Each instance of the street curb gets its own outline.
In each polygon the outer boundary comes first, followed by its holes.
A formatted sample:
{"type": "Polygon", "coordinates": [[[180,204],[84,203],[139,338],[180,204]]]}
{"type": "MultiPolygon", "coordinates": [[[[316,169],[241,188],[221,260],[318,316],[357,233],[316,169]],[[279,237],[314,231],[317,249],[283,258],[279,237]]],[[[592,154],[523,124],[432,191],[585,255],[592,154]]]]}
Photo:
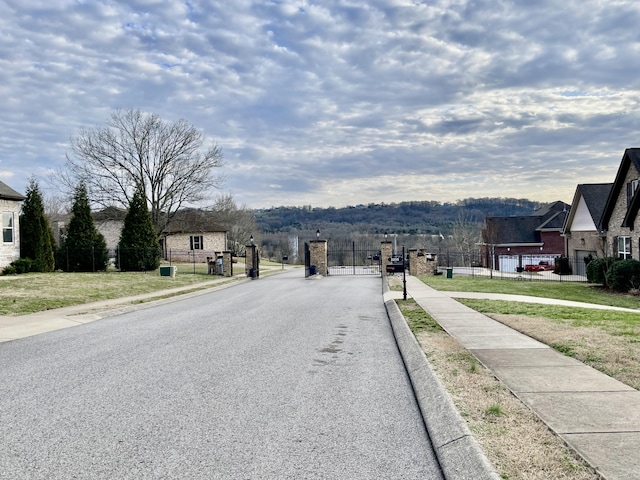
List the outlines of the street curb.
{"type": "MultiPolygon", "coordinates": [[[[391,299],[384,302],[396,341],[408,374],[426,427],[445,478],[449,480],[471,480],[486,479],[497,480],[501,478],[482,451],[455,407],[451,398],[434,373],[425,355],[395,301],[391,299]]],[[[388,280],[383,276],[383,295],[389,291],[388,280]]]]}

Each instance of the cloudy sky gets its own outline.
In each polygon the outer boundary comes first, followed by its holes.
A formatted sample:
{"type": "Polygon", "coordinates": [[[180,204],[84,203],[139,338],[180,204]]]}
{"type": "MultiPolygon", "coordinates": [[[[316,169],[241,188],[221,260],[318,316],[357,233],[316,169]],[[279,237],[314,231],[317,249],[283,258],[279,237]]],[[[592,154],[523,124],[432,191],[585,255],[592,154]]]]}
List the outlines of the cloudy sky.
{"type": "Polygon", "coordinates": [[[233,194],[237,202],[255,208],[284,205],[337,206],[415,200],[453,201],[469,197],[515,197],[543,201],[571,201],[577,183],[612,182],[625,148],[640,146],[640,2],[627,0],[191,0],[1,0],[0,11],[0,179],[22,193],[33,174],[46,191],[69,151],[69,140],[83,127],[103,127],[113,110],[134,108],[156,113],[166,120],[186,119],[224,150],[226,179],[224,193],[233,194]]]}

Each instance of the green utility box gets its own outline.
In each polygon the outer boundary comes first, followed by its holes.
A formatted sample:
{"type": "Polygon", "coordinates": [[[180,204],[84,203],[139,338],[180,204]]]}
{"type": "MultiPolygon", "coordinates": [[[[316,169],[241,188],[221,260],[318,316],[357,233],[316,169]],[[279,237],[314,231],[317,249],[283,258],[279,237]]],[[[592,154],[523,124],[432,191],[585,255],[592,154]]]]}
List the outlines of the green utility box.
{"type": "Polygon", "coordinates": [[[177,267],[175,266],[161,266],[160,269],[160,276],[175,277],[177,269],[177,267]]]}

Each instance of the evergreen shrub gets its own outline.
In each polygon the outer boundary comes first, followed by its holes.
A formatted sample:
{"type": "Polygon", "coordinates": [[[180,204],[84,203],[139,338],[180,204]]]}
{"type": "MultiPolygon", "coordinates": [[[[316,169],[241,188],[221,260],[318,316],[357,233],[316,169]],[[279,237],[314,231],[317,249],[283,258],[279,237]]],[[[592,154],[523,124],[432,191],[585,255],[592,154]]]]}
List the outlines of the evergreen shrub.
{"type": "Polygon", "coordinates": [[[632,289],[636,289],[640,288],[640,261],[633,259],[615,261],[608,270],[606,276],[607,285],[614,290],[622,292],[627,292],[632,289]]]}
{"type": "Polygon", "coordinates": [[[606,276],[607,272],[613,263],[617,261],[617,259],[613,257],[608,257],[604,258],[595,259],[589,262],[586,269],[587,273],[587,282],[595,284],[600,284],[604,286],[608,286],[606,276]]]}

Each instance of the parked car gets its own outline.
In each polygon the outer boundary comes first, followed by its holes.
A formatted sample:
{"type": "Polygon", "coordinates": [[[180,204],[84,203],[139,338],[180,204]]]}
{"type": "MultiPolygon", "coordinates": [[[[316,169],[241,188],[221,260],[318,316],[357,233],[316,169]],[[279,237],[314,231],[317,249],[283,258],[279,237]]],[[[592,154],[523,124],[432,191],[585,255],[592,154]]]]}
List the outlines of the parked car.
{"type": "Polygon", "coordinates": [[[547,261],[541,261],[537,264],[529,264],[525,265],[524,270],[530,272],[536,272],[541,271],[552,270],[554,269],[554,265],[547,261]]]}

